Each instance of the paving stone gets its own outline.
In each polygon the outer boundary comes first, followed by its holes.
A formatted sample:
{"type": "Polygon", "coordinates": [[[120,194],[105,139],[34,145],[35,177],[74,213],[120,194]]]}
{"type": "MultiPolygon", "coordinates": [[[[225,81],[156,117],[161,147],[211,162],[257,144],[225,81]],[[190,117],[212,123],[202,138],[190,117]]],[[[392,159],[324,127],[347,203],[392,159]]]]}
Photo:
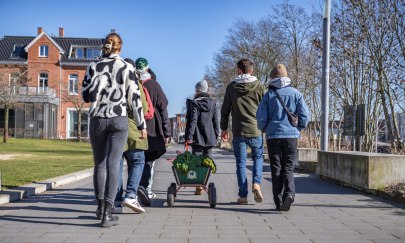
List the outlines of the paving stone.
{"type": "MultiPolygon", "coordinates": [[[[314,242],[309,239],[306,239],[299,238],[295,239],[275,239],[271,240],[271,242],[283,243],[292,243],[290,242],[299,243],[312,243],[314,242]]],[[[253,243],[269,243],[270,241],[268,239],[250,239],[250,242],[253,243]]]]}
{"type": "MultiPolygon", "coordinates": [[[[190,239],[189,243],[249,243],[252,242],[248,239],[190,239]]],[[[268,243],[268,241],[266,242],[268,243]]]]}
{"type": "Polygon", "coordinates": [[[18,235],[16,236],[3,239],[2,242],[11,243],[51,243],[53,242],[58,243],[63,242],[67,239],[65,238],[53,238],[55,237],[48,238],[40,237],[22,238],[18,237],[18,235]]]}
{"type": "MultiPolygon", "coordinates": [[[[148,240],[144,242],[151,243],[188,243],[188,239],[146,239],[148,240]]],[[[125,243],[140,243],[140,239],[127,239],[129,240],[125,243]]]]}
{"type": "Polygon", "coordinates": [[[8,238],[12,237],[17,236],[20,238],[29,238],[33,237],[34,238],[40,237],[45,234],[41,232],[21,233],[23,232],[18,233],[10,232],[2,232],[1,234],[0,232],[1,237],[8,238]]]}
{"type": "Polygon", "coordinates": [[[162,239],[218,239],[218,234],[214,233],[205,233],[187,234],[168,233],[163,233],[165,234],[161,234],[159,238],[162,239]]]}
{"type": "Polygon", "coordinates": [[[378,243],[404,243],[404,239],[389,240],[385,239],[381,240],[382,239],[373,239],[373,242],[378,243]]]}

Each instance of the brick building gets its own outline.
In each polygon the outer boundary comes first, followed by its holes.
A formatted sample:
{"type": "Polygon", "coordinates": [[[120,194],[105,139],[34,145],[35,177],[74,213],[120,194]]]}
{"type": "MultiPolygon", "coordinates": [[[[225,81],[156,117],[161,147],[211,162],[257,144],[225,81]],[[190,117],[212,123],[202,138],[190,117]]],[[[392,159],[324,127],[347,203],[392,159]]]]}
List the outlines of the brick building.
{"type": "MultiPolygon", "coordinates": [[[[62,139],[75,138],[77,134],[77,128],[78,116],[76,107],[83,106],[81,131],[82,129],[82,136],[87,137],[88,125],[87,104],[82,104],[81,97],[81,84],[88,64],[100,56],[103,38],[85,38],[65,37],[63,27],[59,28],[59,36],[51,36],[38,26],[37,36],[5,36],[0,39],[0,79],[19,84],[15,90],[15,94],[22,105],[10,111],[9,127],[10,135],[15,137],[54,138],[62,139]]],[[[3,123],[4,107],[0,107],[0,115],[1,127],[3,123]]]]}

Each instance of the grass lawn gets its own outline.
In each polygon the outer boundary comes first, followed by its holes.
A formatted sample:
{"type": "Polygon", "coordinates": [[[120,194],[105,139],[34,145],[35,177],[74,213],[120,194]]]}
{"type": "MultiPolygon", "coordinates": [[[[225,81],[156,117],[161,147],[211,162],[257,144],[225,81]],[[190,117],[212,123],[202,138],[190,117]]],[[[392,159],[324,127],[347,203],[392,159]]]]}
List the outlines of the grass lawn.
{"type": "Polygon", "coordinates": [[[29,183],[36,182],[62,175],[68,174],[89,168],[93,166],[92,150],[90,144],[86,143],[79,143],[70,141],[60,140],[23,139],[9,139],[7,143],[0,143],[0,169],[2,176],[2,188],[4,189],[29,183]],[[10,159],[2,160],[1,157],[7,157],[10,159]]]}

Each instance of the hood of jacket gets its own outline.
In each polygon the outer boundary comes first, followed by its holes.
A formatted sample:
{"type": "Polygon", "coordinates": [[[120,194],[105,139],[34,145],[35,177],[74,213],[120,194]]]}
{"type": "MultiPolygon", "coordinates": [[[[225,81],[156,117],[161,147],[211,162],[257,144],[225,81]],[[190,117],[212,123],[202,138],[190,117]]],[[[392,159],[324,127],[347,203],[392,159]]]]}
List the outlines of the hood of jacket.
{"type": "Polygon", "coordinates": [[[147,80],[151,79],[151,74],[149,74],[147,70],[141,70],[137,69],[136,72],[138,73],[140,80],[144,81],[147,80]]]}
{"type": "Polygon", "coordinates": [[[269,85],[269,89],[270,87],[283,88],[291,85],[291,79],[287,77],[277,77],[279,78],[275,78],[271,80],[270,79],[269,85]]]}
{"type": "Polygon", "coordinates": [[[237,75],[239,76],[232,81],[235,90],[242,95],[244,95],[257,88],[260,84],[260,83],[256,77],[248,74],[245,74],[241,75],[237,75]]]}
{"type": "Polygon", "coordinates": [[[212,107],[212,103],[214,102],[207,93],[200,93],[198,94],[197,94],[191,102],[192,102],[201,110],[205,112],[210,111],[212,107]]]}
{"type": "Polygon", "coordinates": [[[249,74],[241,74],[243,75],[239,75],[231,82],[242,83],[250,83],[255,81],[258,80],[256,77],[249,74]]]}

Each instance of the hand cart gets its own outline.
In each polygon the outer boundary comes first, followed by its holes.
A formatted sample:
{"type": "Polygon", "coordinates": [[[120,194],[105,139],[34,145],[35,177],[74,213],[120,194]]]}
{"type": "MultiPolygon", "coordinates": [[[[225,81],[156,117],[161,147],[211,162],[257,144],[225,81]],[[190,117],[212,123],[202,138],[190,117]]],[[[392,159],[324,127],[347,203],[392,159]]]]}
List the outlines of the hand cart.
{"type": "MultiPolygon", "coordinates": [[[[215,208],[217,203],[216,190],[215,184],[211,182],[207,185],[208,180],[211,173],[211,168],[203,166],[197,167],[193,170],[191,170],[186,174],[179,171],[172,165],[172,169],[176,182],[172,182],[168,188],[167,193],[167,205],[170,207],[174,206],[175,200],[178,192],[181,188],[194,187],[201,187],[207,192],[208,196],[209,204],[211,208],[215,208]]],[[[178,155],[182,152],[177,151],[178,155]]]]}

